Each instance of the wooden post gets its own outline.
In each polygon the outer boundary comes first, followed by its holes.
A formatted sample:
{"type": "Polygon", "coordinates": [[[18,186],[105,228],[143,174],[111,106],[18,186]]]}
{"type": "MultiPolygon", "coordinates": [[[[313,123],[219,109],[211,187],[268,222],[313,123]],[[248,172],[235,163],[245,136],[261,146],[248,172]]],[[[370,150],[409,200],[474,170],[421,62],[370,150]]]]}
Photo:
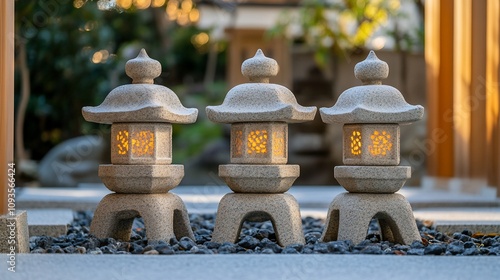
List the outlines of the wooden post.
{"type": "Polygon", "coordinates": [[[492,186],[496,186],[497,191],[495,196],[500,197],[500,107],[500,46],[500,2],[496,0],[488,0],[486,6],[486,58],[487,56],[486,65],[485,90],[486,90],[486,110],[487,112],[486,121],[488,129],[486,136],[487,145],[488,185],[492,186]]]}
{"type": "Polygon", "coordinates": [[[429,177],[440,178],[449,178],[454,176],[454,139],[453,120],[454,110],[452,101],[453,99],[453,31],[453,0],[441,0],[439,1],[426,1],[425,10],[425,33],[426,39],[425,50],[427,85],[427,95],[428,137],[426,145],[426,153],[428,161],[427,168],[429,177]]]}
{"type": "Polygon", "coordinates": [[[8,177],[7,175],[8,163],[13,162],[13,142],[14,112],[13,108],[14,104],[14,16],[14,0],[0,1],[0,82],[0,174],[0,215],[7,214],[7,183],[8,177]]]}

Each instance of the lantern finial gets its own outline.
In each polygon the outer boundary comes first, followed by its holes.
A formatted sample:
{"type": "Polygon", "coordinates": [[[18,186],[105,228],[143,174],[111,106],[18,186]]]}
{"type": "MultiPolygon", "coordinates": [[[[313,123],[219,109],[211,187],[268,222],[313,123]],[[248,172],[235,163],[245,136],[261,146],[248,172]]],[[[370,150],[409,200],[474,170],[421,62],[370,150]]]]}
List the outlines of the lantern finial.
{"type": "Polygon", "coordinates": [[[132,84],[154,84],[154,79],[161,75],[161,64],[156,60],[150,58],[146,53],[145,49],[141,49],[141,50],[137,57],[128,61],[125,66],[126,73],[129,77],[133,79],[132,84]]]}
{"type": "Polygon", "coordinates": [[[265,56],[261,49],[258,49],[254,57],[248,59],[244,61],[241,67],[242,74],[246,77],[252,82],[259,83],[269,83],[269,78],[272,76],[276,76],[279,70],[278,63],[273,59],[265,56]]]}
{"type": "Polygon", "coordinates": [[[386,79],[389,73],[389,67],[387,63],[379,59],[376,55],[372,49],[365,60],[360,62],[355,65],[354,72],[356,78],[362,81],[364,85],[378,85],[382,84],[381,80],[386,79]]]}

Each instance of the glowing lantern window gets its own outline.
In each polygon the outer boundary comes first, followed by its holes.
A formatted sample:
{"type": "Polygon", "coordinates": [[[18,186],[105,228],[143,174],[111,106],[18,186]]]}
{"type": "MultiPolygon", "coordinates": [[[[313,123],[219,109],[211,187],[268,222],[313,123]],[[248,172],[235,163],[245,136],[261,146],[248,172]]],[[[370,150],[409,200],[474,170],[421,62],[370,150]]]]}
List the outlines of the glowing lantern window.
{"type": "Polygon", "coordinates": [[[239,123],[231,125],[231,163],[237,163],[278,164],[287,163],[287,125],[286,123],[264,122],[265,123],[239,123]]]}
{"type": "Polygon", "coordinates": [[[247,137],[247,152],[249,155],[254,154],[267,154],[268,150],[267,146],[268,140],[268,134],[266,130],[256,130],[254,131],[250,131],[250,132],[247,137]]]}
{"type": "Polygon", "coordinates": [[[395,165],[399,164],[399,125],[395,124],[358,124],[350,125],[346,124],[344,127],[344,164],[351,165],[395,165]]]}
{"type": "Polygon", "coordinates": [[[350,144],[350,148],[351,154],[355,156],[360,155],[361,155],[362,142],[361,141],[361,132],[356,130],[354,130],[353,132],[352,130],[352,134],[350,137],[351,142],[350,144]]]}
{"type": "Polygon", "coordinates": [[[371,143],[368,148],[369,151],[371,155],[376,156],[385,156],[392,150],[391,134],[384,130],[381,131],[375,130],[370,137],[371,141],[371,143]]]}
{"type": "Polygon", "coordinates": [[[117,123],[112,125],[112,155],[111,160],[113,164],[171,164],[171,124],[165,123],[145,124],[147,123],[117,123]]]}

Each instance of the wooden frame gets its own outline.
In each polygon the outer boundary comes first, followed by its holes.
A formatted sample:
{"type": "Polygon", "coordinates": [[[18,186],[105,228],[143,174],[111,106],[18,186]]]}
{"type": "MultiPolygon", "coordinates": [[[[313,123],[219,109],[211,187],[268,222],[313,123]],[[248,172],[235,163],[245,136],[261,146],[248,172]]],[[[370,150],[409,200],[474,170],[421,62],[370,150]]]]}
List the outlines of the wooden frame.
{"type": "Polygon", "coordinates": [[[1,23],[0,38],[0,125],[0,216],[7,213],[7,181],[9,177],[7,173],[8,163],[13,162],[14,108],[13,109],[14,101],[14,12],[14,0],[0,1],[0,19],[1,23]]]}

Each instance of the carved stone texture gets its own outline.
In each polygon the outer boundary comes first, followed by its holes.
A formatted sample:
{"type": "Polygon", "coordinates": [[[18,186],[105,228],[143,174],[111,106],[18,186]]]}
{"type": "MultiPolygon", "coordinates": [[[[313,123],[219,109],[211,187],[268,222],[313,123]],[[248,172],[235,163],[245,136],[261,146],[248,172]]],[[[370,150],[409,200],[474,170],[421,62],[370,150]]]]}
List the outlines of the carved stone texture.
{"type": "Polygon", "coordinates": [[[348,191],[352,193],[393,193],[399,191],[403,186],[407,179],[411,178],[411,168],[407,166],[336,166],[334,170],[334,176],[343,187],[348,191]]]}
{"type": "Polygon", "coordinates": [[[221,243],[226,242],[237,243],[240,233],[243,221],[262,221],[271,220],[276,234],[276,238],[279,245],[284,246],[295,244],[304,244],[305,242],[302,230],[302,223],[298,203],[292,195],[288,194],[253,194],[231,193],[225,195],[221,200],[218,207],[217,217],[213,234],[212,241],[221,243]]]}
{"type": "Polygon", "coordinates": [[[158,68],[158,62],[148,57],[144,49],[142,49],[138,57],[129,61],[127,65],[127,73],[133,80],[133,84],[122,85],[112,90],[101,104],[95,107],[83,107],[82,113],[86,121],[109,124],[113,123],[134,122],[156,122],[179,123],[192,123],[196,121],[198,110],[194,108],[185,108],[175,93],[167,87],[153,84],[153,79],[157,77],[161,72],[161,68],[158,68]],[[148,68],[153,65],[153,69],[148,68]]]}
{"type": "Polygon", "coordinates": [[[285,123],[265,122],[259,123],[240,123],[231,125],[231,163],[271,164],[287,164],[288,125],[285,123]]]}
{"type": "Polygon", "coordinates": [[[3,240],[0,243],[0,253],[9,254],[13,251],[15,253],[29,253],[29,237],[27,216],[27,212],[18,210],[12,215],[7,214],[5,215],[0,215],[0,240],[3,240]],[[13,239],[14,243],[8,241],[13,239]]]}
{"type": "Polygon", "coordinates": [[[161,194],[109,194],[104,197],[98,205],[91,224],[90,233],[99,238],[111,237],[118,240],[129,241],[134,218],[139,217],[143,218],[149,241],[169,241],[172,237],[180,238],[186,236],[194,240],[194,236],[190,226],[189,217],[183,202],[177,195],[170,193],[165,193],[161,194]]]}
{"type": "Polygon", "coordinates": [[[91,232],[99,237],[113,237],[124,240],[129,239],[132,222],[135,217],[142,216],[146,224],[148,240],[168,240],[173,237],[187,236],[194,239],[185,207],[181,199],[177,196],[168,192],[179,184],[184,175],[184,165],[172,165],[172,123],[192,123],[197,119],[198,109],[185,108],[175,93],[166,87],[153,84],[155,78],[161,74],[161,65],[157,60],[150,59],[143,48],[136,58],[128,61],[125,67],[127,75],[133,79],[132,84],[123,85],[112,90],[99,106],[82,108],[82,114],[87,121],[112,124],[111,139],[111,164],[99,166],[99,176],[109,190],[116,192],[103,198],[96,211],[91,226],[91,232]]]}
{"type": "Polygon", "coordinates": [[[277,75],[277,64],[275,60],[264,56],[261,50],[258,50],[254,57],[246,60],[242,65],[242,72],[252,82],[238,85],[233,88],[228,92],[222,105],[216,106],[209,106],[206,108],[207,116],[211,121],[219,123],[263,122],[285,122],[289,123],[309,121],[313,120],[316,112],[316,107],[304,107],[298,104],[295,97],[291,91],[285,87],[280,85],[268,83],[269,77],[277,75]]]}
{"type": "Polygon", "coordinates": [[[153,123],[149,124],[143,123],[113,123],[111,129],[111,164],[170,164],[172,161],[172,125],[167,123],[153,123]]]}
{"type": "Polygon", "coordinates": [[[320,109],[322,120],[326,123],[337,123],[344,124],[343,158],[345,166],[335,167],[334,176],[349,193],[344,193],[337,196],[330,206],[322,241],[350,239],[356,244],[365,239],[369,223],[372,218],[378,219],[384,240],[409,245],[412,241],[421,240],[416,226],[411,207],[403,196],[396,193],[411,175],[411,168],[398,166],[400,159],[400,136],[399,125],[413,122],[422,118],[424,110],[423,106],[407,104],[401,93],[395,88],[382,84],[382,79],[386,79],[390,70],[386,62],[380,61],[372,50],[366,59],[356,65],[354,70],[356,78],[362,81],[363,85],[351,88],[342,93],[334,106],[320,109]]]}
{"type": "Polygon", "coordinates": [[[411,207],[407,200],[401,194],[364,194],[342,193],[336,197],[330,205],[324,230],[321,239],[322,242],[328,242],[334,240],[350,240],[355,244],[357,244],[365,239],[371,219],[377,218],[381,227],[382,239],[395,243],[404,244],[410,244],[414,241],[420,241],[421,239],[413,214],[411,207]]]}
{"type": "Polygon", "coordinates": [[[398,124],[345,124],[343,130],[344,137],[343,150],[343,163],[347,165],[398,165],[400,160],[400,150],[399,145],[400,141],[400,130],[398,124]]]}
{"type": "Polygon", "coordinates": [[[207,116],[211,121],[219,123],[231,123],[231,165],[219,165],[219,175],[235,193],[226,195],[220,202],[212,241],[221,242],[227,241],[236,242],[244,219],[271,219],[279,242],[283,246],[296,243],[304,243],[299,207],[293,196],[284,193],[290,188],[300,172],[299,165],[286,165],[288,156],[288,133],[287,123],[293,123],[313,120],[316,112],[316,107],[304,107],[298,104],[292,92],[283,86],[269,83],[269,77],[277,75],[279,67],[275,60],[267,57],[259,49],[254,56],[244,61],[241,68],[242,74],[248,78],[251,82],[236,86],[229,91],[221,105],[206,107],[207,116]]]}
{"type": "Polygon", "coordinates": [[[357,72],[356,77],[362,80],[364,85],[351,88],[343,92],[339,97],[335,105],[329,108],[321,108],[320,111],[323,122],[328,123],[357,123],[392,123],[407,124],[419,120],[423,117],[424,109],[421,105],[411,105],[407,103],[400,91],[391,86],[381,84],[381,80],[387,77],[388,67],[386,63],[378,59],[372,50],[366,60],[357,64],[355,68],[357,72]],[[384,73],[380,74],[379,71],[383,69],[384,73]]]}
{"type": "Polygon", "coordinates": [[[249,165],[232,164],[228,165],[219,165],[219,175],[228,185],[232,191],[239,193],[283,193],[289,190],[293,183],[298,177],[300,174],[300,167],[297,165],[249,165]]]}
{"type": "Polygon", "coordinates": [[[156,193],[165,193],[175,188],[180,182],[184,175],[184,165],[116,165],[108,164],[99,166],[99,176],[106,187],[110,190],[117,193],[139,194],[156,193]]]}

